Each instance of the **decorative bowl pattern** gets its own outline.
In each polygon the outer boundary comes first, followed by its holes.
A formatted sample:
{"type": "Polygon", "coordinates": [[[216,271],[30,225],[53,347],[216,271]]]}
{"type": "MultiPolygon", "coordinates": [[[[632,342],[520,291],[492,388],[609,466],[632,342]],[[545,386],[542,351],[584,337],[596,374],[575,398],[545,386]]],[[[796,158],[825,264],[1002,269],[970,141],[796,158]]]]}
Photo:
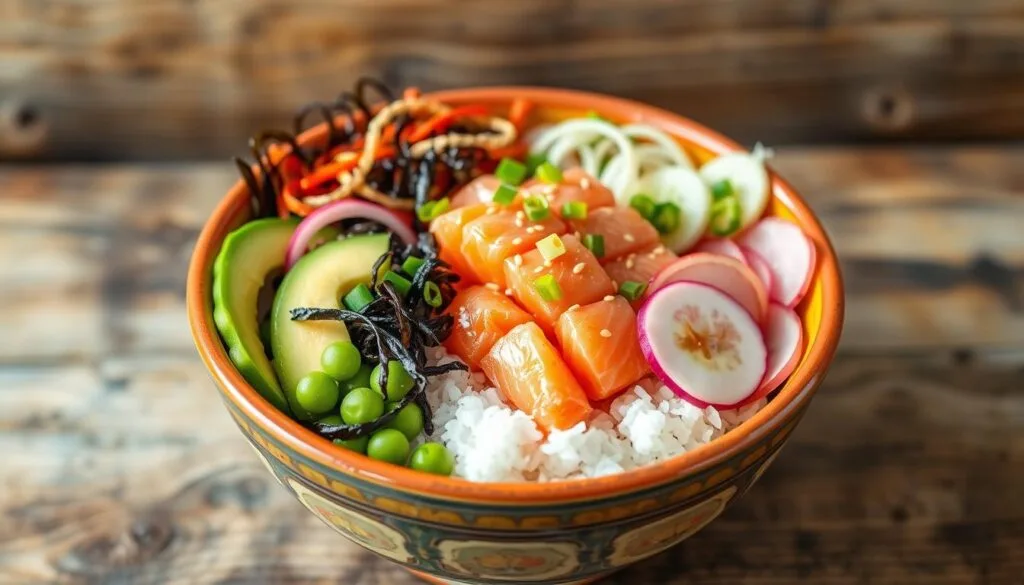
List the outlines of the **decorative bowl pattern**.
{"type": "MultiPolygon", "coordinates": [[[[803,415],[833,357],[842,326],[843,308],[842,284],[835,255],[825,233],[807,206],[786,182],[773,175],[774,199],[769,213],[797,221],[817,245],[818,265],[812,290],[800,307],[809,346],[799,366],[770,404],[750,420],[717,441],[668,461],[615,476],[550,484],[476,484],[462,480],[432,476],[378,462],[338,448],[300,426],[265,402],[232,366],[213,327],[210,291],[212,263],[226,234],[245,220],[248,209],[244,184],[236,184],[205,225],[192,258],[187,289],[188,312],[195,342],[233,418],[269,471],[315,515],[354,542],[400,564],[429,581],[442,584],[485,583],[587,584],[623,567],[663,551],[693,535],[717,517],[732,501],[747,491],[773,461],[803,415]]],[[[645,105],[604,96],[563,90],[513,87],[458,90],[433,95],[452,104],[483,103],[500,112],[516,95],[535,101],[542,115],[552,120],[592,110],[617,122],[642,121],[659,127],[678,138],[700,160],[741,147],[692,121],[645,105]]],[[[301,141],[321,140],[326,132],[321,127],[304,134],[301,141]]]]}

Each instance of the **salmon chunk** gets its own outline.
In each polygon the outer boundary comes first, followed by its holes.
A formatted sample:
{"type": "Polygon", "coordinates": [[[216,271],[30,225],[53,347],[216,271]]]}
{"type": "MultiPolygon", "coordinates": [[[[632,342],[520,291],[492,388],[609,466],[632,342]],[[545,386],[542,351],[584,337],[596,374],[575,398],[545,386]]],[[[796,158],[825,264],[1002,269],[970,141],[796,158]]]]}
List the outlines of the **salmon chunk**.
{"type": "MultiPolygon", "coordinates": [[[[605,264],[604,268],[616,287],[627,281],[632,281],[647,284],[659,272],[679,257],[658,243],[657,245],[605,264]]],[[[642,298],[634,301],[633,305],[636,309],[642,302],[642,298]]]]}
{"type": "Polygon", "coordinates": [[[484,203],[491,203],[494,195],[501,183],[501,182],[495,175],[487,174],[478,177],[466,184],[453,195],[450,200],[451,209],[457,209],[468,206],[484,203]]]}
{"type": "Polygon", "coordinates": [[[472,280],[468,267],[463,261],[461,249],[463,237],[463,228],[471,221],[485,214],[488,206],[483,204],[474,204],[449,211],[430,221],[429,230],[436,240],[439,250],[439,258],[446,262],[461,276],[463,281],[472,280]]]}
{"type": "Polygon", "coordinates": [[[537,324],[531,322],[517,326],[495,343],[481,362],[481,366],[490,381],[495,385],[508,401],[531,417],[544,430],[560,429],[565,430],[589,418],[592,409],[584,391],[558,352],[537,324]]]}
{"type": "Polygon", "coordinates": [[[611,280],[592,253],[574,237],[569,235],[561,237],[566,252],[547,264],[539,250],[534,249],[505,260],[505,278],[512,295],[539,323],[547,332],[552,333],[558,317],[571,306],[591,303],[615,292],[611,280]],[[558,300],[546,300],[536,285],[536,280],[547,275],[552,275],[561,295],[558,300]]]}
{"type": "Polygon", "coordinates": [[[506,287],[503,266],[504,259],[532,249],[539,240],[553,233],[562,234],[567,228],[566,224],[552,214],[540,221],[530,221],[521,210],[502,209],[495,212],[487,212],[466,224],[463,229],[461,249],[463,262],[480,283],[495,283],[502,290],[506,287]]]}
{"type": "Polygon", "coordinates": [[[609,398],[641,379],[649,372],[649,366],[641,350],[636,329],[636,315],[627,301],[620,295],[609,301],[598,301],[562,314],[557,323],[556,333],[563,357],[591,400],[598,401],[609,398]]]}
{"type": "Polygon", "coordinates": [[[659,242],[659,236],[655,228],[634,209],[630,207],[606,207],[589,212],[586,219],[570,221],[572,228],[582,236],[588,234],[602,235],[604,240],[604,256],[599,260],[604,264],[624,257],[655,245],[659,242]]]}
{"type": "Polygon", "coordinates": [[[555,184],[546,183],[536,179],[531,180],[523,185],[523,191],[526,196],[543,196],[548,200],[550,208],[556,213],[561,214],[561,210],[564,203],[575,201],[581,201],[587,204],[588,210],[593,210],[606,207],[613,207],[615,203],[614,195],[608,188],[580,168],[576,167],[565,171],[562,182],[555,184]]]}
{"type": "Polygon", "coordinates": [[[473,369],[479,369],[481,359],[489,352],[494,343],[518,325],[531,321],[531,317],[503,293],[496,292],[484,286],[472,286],[456,294],[447,311],[454,318],[454,324],[450,335],[444,342],[446,349],[457,356],[473,369]]]}

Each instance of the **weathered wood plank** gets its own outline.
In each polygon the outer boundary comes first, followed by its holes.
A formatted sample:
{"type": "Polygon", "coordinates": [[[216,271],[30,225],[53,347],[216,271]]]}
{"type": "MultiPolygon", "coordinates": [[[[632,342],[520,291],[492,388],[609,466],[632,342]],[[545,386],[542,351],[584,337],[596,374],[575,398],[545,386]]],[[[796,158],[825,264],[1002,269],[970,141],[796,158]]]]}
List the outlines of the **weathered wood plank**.
{"type": "MultiPolygon", "coordinates": [[[[340,539],[276,486],[233,429],[199,363],[190,356],[127,355],[86,366],[53,365],[0,370],[0,446],[5,497],[0,507],[0,582],[39,583],[348,583],[352,585],[412,585],[413,580],[389,564],[340,539]]],[[[1024,475],[1024,446],[1018,433],[1024,422],[1024,398],[1018,388],[1024,353],[998,358],[953,359],[947,353],[885,359],[847,354],[839,359],[823,391],[779,460],[750,494],[692,541],[611,579],[610,583],[662,583],[770,585],[800,581],[830,585],[894,582],[916,585],[1017,584],[1024,564],[1024,504],[1017,495],[1024,475]]]]}
{"type": "Polygon", "coordinates": [[[32,156],[50,159],[136,159],[220,157],[240,151],[246,136],[263,127],[287,124],[290,113],[303,102],[335,95],[362,74],[374,74],[397,86],[414,83],[428,89],[485,84],[542,84],[596,90],[644,100],[684,113],[746,141],[782,142],[890,138],[1011,138],[1023,135],[1024,11],[1014,0],[795,1],[709,0],[574,3],[533,0],[511,3],[493,0],[404,2],[390,0],[374,3],[265,0],[234,2],[159,0],[143,3],[109,0],[96,2],[13,0],[0,9],[0,75],[0,156],[32,156]]]}

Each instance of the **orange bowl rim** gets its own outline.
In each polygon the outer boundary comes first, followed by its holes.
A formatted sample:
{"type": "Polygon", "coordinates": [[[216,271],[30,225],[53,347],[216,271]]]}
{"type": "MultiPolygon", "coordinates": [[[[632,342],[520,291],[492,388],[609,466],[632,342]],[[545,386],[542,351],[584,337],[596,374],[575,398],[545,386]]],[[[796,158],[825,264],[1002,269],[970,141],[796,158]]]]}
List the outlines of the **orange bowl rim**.
{"type": "MultiPolygon", "coordinates": [[[[206,297],[213,263],[231,219],[247,207],[246,187],[240,179],[215,209],[199,235],[189,267],[186,300],[189,323],[198,352],[225,397],[256,424],[292,450],[338,472],[413,494],[447,500],[478,502],[482,504],[538,504],[606,498],[670,483],[733,456],[763,437],[809,400],[835,353],[843,324],[844,304],[842,280],[835,252],[820,222],[792,186],[772,172],[772,194],[792,212],[803,229],[818,246],[816,277],[822,285],[822,316],[816,341],[805,351],[805,357],[773,400],[747,421],[721,437],[676,457],[629,471],[601,477],[547,483],[475,482],[459,478],[439,477],[374,460],[338,447],[299,424],[266,401],[242,376],[230,361],[213,324],[210,300],[206,297]]],[[[440,91],[423,96],[451,103],[484,102],[493,105],[510,103],[515,97],[530,100],[540,108],[571,110],[591,110],[614,119],[628,119],[652,123],[684,142],[717,153],[744,150],[739,144],[683,116],[631,100],[576,90],[523,86],[499,86],[440,91]]],[[[324,137],[326,125],[322,124],[302,133],[300,144],[324,137]]]]}

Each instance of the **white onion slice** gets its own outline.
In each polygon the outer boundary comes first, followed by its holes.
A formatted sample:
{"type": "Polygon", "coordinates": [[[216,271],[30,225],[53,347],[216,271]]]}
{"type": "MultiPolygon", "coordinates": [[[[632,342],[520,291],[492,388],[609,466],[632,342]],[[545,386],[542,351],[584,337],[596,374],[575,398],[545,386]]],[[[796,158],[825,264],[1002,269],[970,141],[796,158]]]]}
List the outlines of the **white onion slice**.
{"type": "MultiPolygon", "coordinates": [[[[614,181],[602,181],[615,195],[619,202],[624,204],[629,201],[627,191],[637,176],[637,166],[634,148],[630,140],[619,128],[612,124],[601,120],[585,118],[567,120],[556,126],[539,137],[531,146],[531,152],[544,152],[553,147],[558,140],[567,135],[575,136],[576,141],[581,134],[589,138],[590,135],[598,135],[614,142],[619,151],[622,168],[614,174],[614,181]]],[[[554,165],[558,163],[553,158],[549,158],[554,165]]],[[[586,143],[591,142],[591,137],[586,143]]]]}
{"type": "Polygon", "coordinates": [[[694,166],[692,161],[679,144],[669,136],[660,130],[652,126],[644,124],[629,124],[621,128],[622,132],[631,139],[646,139],[659,146],[661,151],[676,165],[692,169],[694,166]]]}

